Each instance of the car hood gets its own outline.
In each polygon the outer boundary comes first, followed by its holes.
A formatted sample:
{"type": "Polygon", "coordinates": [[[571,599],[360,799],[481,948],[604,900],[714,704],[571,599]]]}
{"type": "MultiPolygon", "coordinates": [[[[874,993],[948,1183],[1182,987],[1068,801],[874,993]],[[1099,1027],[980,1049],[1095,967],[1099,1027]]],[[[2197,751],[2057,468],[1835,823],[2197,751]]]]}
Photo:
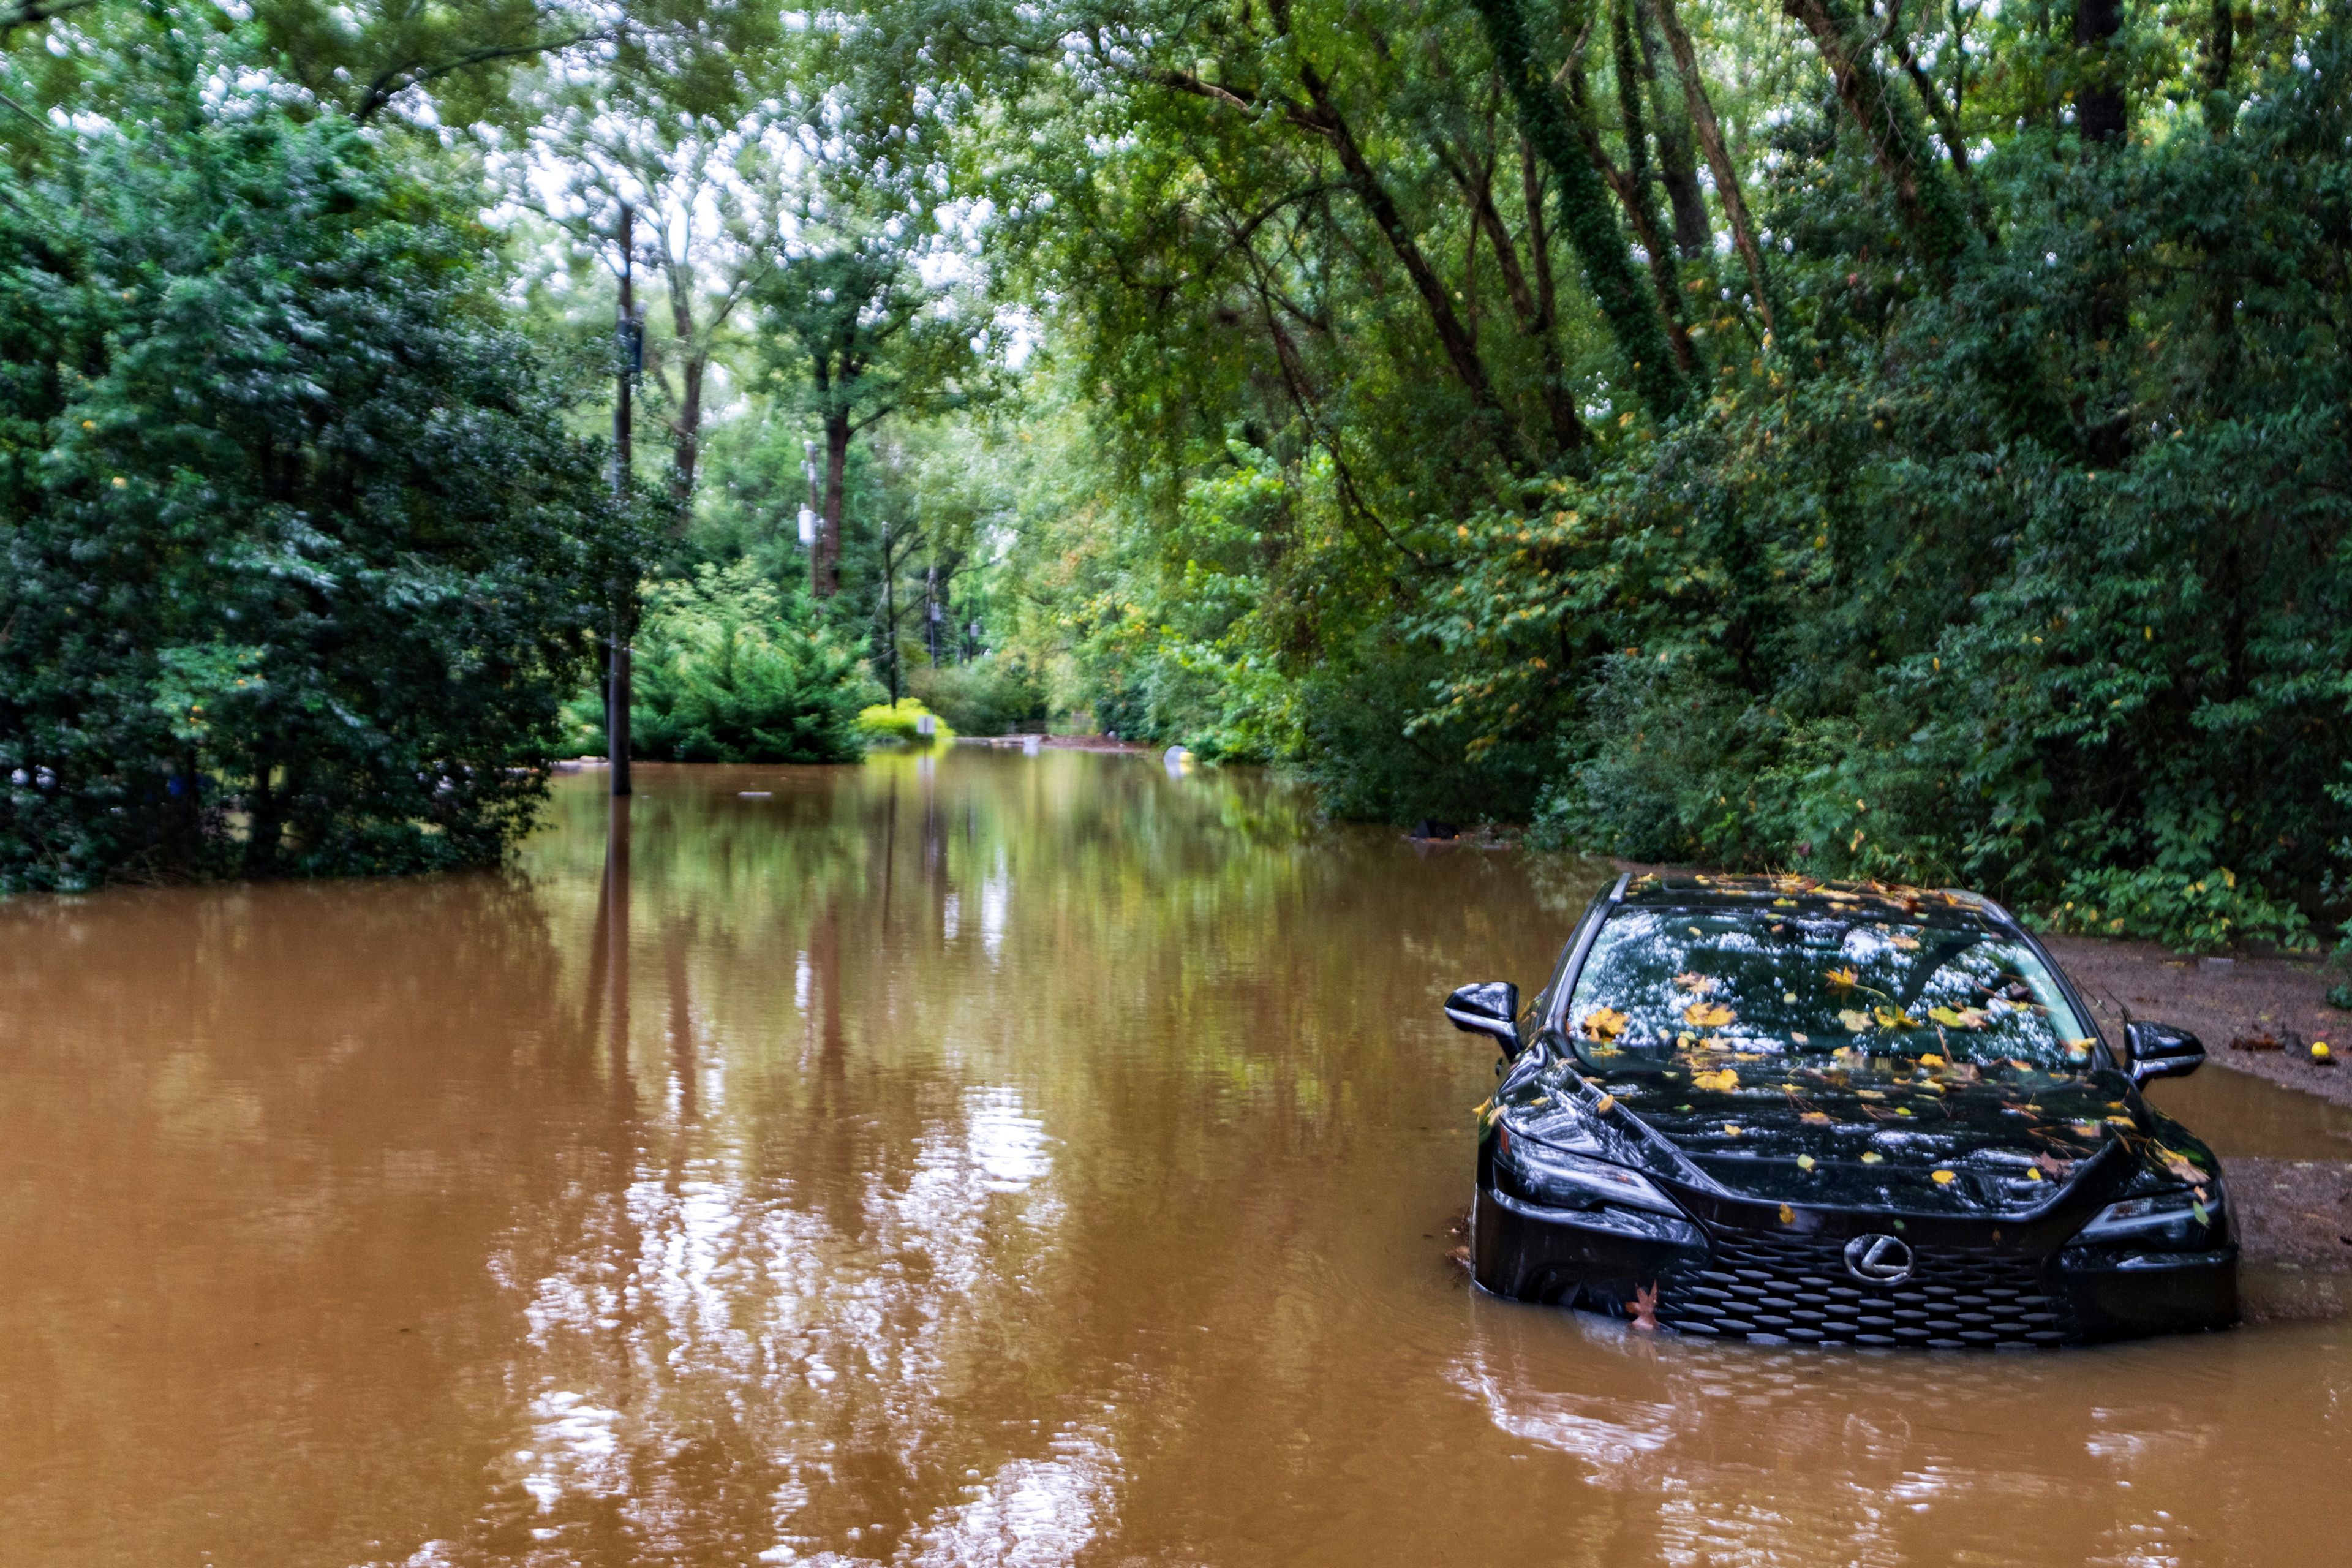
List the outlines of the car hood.
{"type": "MultiPolygon", "coordinates": [[[[2211,1156],[2182,1130],[2150,1112],[2125,1077],[2111,1070],[2053,1073],[2003,1065],[1826,1069],[1753,1058],[1706,1068],[1621,1070],[1600,1077],[1568,1068],[1553,1080],[1576,1091],[1553,1100],[1553,1116],[1579,1116],[1622,1158],[1667,1179],[1746,1199],[1802,1206],[1864,1207],[1953,1215],[2017,1215],[2045,1208],[2095,1166],[2113,1168],[2101,1155],[2120,1145],[2135,1166],[2170,1167],[2185,1181],[2213,1168],[2211,1156]]],[[[1542,1142],[1550,1118],[1529,1097],[1524,1131],[1542,1142]]]]}

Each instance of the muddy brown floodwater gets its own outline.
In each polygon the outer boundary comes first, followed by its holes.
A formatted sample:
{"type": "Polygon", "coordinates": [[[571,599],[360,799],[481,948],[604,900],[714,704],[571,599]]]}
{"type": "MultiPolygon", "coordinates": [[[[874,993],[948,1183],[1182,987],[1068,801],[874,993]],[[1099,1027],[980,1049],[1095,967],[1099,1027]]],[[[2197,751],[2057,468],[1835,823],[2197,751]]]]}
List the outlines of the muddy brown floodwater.
{"type": "MultiPolygon", "coordinates": [[[[1491,1058],[1437,1016],[1447,985],[1489,976],[1538,984],[1598,873],[1315,826],[1302,798],[1246,775],[1170,776],[1150,758],[966,750],[845,770],[646,770],[618,835],[593,775],[561,781],[551,821],[510,877],[148,891],[0,905],[0,1564],[70,1565],[694,1564],[2309,1563],[2352,1558],[2352,1322],[2323,1316],[2187,1339],[2026,1357],[1827,1352],[1689,1342],[1475,1296],[1447,1261],[1491,1058]]],[[[2164,1097],[2230,1156],[2339,1165],[2352,1154],[2341,1110],[2212,1068],[2164,1097]]],[[[2289,1273],[2254,1282],[2309,1305],[2334,1286],[2289,1273]]]]}

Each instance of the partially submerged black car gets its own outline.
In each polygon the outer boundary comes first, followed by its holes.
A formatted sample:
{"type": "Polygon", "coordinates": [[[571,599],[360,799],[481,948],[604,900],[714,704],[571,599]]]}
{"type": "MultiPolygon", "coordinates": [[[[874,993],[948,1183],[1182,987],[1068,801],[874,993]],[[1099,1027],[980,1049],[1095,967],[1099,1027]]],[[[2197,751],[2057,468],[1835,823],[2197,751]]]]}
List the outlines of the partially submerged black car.
{"type": "Polygon", "coordinates": [[[1476,1283],[1506,1298],[1574,1305],[1686,1333],[1751,1339],[1964,1348],[2049,1346],[2227,1325],[2237,1318],[2237,1250],[2215,1159],[2201,1142],[2143,1101],[2143,1082],[2195,1069],[2204,1054],[2194,1037],[2156,1024],[2127,1022],[2121,1051],[2112,1051],[2082,998],[2038,942],[1996,904],[1972,894],[1783,878],[1669,875],[1622,879],[1584,912],[1547,987],[1523,1013],[1511,984],[1470,984],[1447,1000],[1447,1017],[1502,1046],[1504,1080],[1482,1114],[1471,1248],[1476,1283]]]}

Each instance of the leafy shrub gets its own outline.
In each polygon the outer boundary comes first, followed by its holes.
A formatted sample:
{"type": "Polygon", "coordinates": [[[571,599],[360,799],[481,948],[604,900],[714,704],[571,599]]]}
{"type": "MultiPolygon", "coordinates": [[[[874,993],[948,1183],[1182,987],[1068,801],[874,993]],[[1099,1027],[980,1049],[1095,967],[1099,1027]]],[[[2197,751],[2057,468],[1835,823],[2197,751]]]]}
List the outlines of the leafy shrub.
{"type": "MultiPolygon", "coordinates": [[[[691,578],[653,582],[643,590],[644,611],[633,648],[632,755],[675,762],[818,763],[855,761],[864,751],[857,709],[874,693],[873,683],[851,648],[800,606],[794,614],[750,562],[701,565],[691,578]]],[[[581,739],[590,748],[605,745],[598,695],[592,690],[573,705],[581,739]]]]}
{"type": "Polygon", "coordinates": [[[993,655],[963,664],[918,667],[908,679],[914,695],[960,733],[998,736],[1013,732],[1018,725],[1041,723],[1048,715],[1047,692],[1043,676],[1024,661],[1003,656],[993,655]]]}
{"type": "Polygon", "coordinates": [[[2275,900],[2226,869],[2197,874],[2158,867],[2088,868],[2070,875],[2064,887],[2065,898],[2050,917],[2054,927],[2095,934],[2145,936],[2183,952],[2208,951],[2249,939],[2267,939],[2290,947],[2313,946],[2312,923],[2300,910],[2275,900]]]}
{"type": "Polygon", "coordinates": [[[882,702],[865,707],[856,714],[856,728],[869,739],[885,743],[919,744],[952,741],[955,731],[930,712],[918,698],[903,697],[895,704],[882,702]],[[927,716],[934,719],[934,734],[928,740],[919,732],[919,721],[927,716]]]}

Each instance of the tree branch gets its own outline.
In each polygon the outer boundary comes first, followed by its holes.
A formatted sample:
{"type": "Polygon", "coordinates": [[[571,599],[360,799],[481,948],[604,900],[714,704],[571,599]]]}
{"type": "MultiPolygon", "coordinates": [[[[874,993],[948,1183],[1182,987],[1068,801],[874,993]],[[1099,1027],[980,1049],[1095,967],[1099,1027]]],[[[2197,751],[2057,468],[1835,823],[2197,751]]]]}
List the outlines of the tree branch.
{"type": "Polygon", "coordinates": [[[20,26],[36,26],[96,3],[96,0],[25,0],[13,10],[0,11],[0,38],[20,26]]]}
{"type": "MultiPolygon", "coordinates": [[[[514,44],[485,47],[438,63],[407,62],[384,69],[372,81],[353,113],[353,120],[365,124],[401,93],[477,66],[566,49],[611,37],[614,29],[589,30],[563,37],[531,40],[514,44]]],[[[78,5],[92,0],[74,0],[78,5]]]]}

